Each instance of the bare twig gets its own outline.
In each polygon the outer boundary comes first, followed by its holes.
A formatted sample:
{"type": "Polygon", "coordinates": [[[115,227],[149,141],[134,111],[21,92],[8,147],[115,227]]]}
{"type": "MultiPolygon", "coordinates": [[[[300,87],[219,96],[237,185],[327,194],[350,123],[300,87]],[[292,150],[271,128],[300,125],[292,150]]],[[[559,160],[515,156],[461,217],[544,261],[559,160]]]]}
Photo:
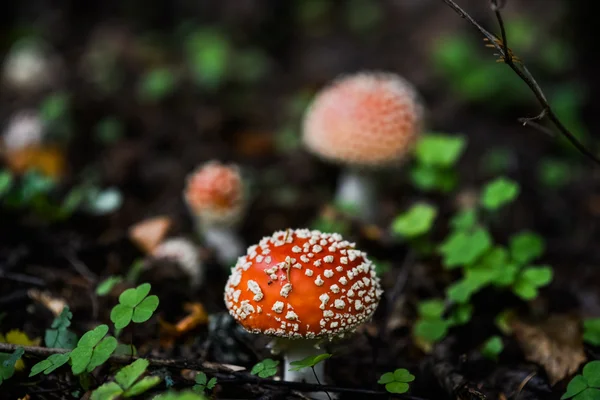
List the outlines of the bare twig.
{"type": "MultiPolygon", "coordinates": [[[[143,357],[146,360],[153,366],[179,370],[186,369],[197,371],[202,371],[218,378],[220,382],[228,382],[242,384],[252,384],[275,387],[284,387],[290,390],[306,392],[316,392],[323,391],[327,392],[348,393],[359,395],[382,396],[390,396],[388,392],[354,388],[348,388],[326,385],[314,384],[299,382],[279,381],[261,378],[251,375],[246,371],[238,370],[234,367],[212,362],[168,359],[143,357]]],[[[9,353],[13,352],[18,348],[23,348],[26,354],[43,358],[55,354],[63,354],[70,351],[66,349],[49,348],[34,346],[23,346],[4,343],[0,343],[0,352],[5,352],[9,353]]],[[[119,364],[128,364],[142,357],[122,355],[112,355],[109,359],[111,362],[119,364]]],[[[407,400],[427,400],[425,399],[408,395],[400,395],[396,398],[407,400]]]]}
{"type": "MultiPolygon", "coordinates": [[[[500,38],[489,32],[478,23],[453,0],[441,0],[446,4],[460,16],[466,20],[478,30],[492,46],[496,48],[503,62],[510,67],[529,88],[535,96],[538,102],[542,107],[544,115],[549,119],[556,128],[577,150],[595,163],[600,165],[600,159],[583,145],[564,125],[557,116],[551,107],[539,85],[527,68],[517,56],[515,56],[508,46],[507,41],[507,33],[501,11],[506,2],[505,0],[490,0],[492,11],[494,12],[500,28],[500,38]]],[[[538,124],[528,124],[537,128],[542,126],[538,124]]]]}

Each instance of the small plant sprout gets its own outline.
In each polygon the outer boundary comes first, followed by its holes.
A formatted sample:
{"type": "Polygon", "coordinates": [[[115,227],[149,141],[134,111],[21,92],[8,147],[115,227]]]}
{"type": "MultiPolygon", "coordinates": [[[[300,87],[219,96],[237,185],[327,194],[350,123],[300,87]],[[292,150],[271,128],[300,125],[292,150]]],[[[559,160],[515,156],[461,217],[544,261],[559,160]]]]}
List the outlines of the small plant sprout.
{"type": "Polygon", "coordinates": [[[262,378],[268,378],[273,376],[277,374],[277,366],[279,365],[279,361],[276,361],[268,358],[256,364],[255,364],[251,371],[251,374],[256,375],[262,378]]]}
{"type": "Polygon", "coordinates": [[[171,238],[166,240],[156,247],[152,254],[155,259],[167,259],[176,263],[189,278],[192,288],[197,288],[204,282],[205,268],[201,261],[197,247],[188,239],[182,237],[180,238],[171,238]]]}
{"type": "Polygon", "coordinates": [[[235,231],[244,214],[247,202],[243,181],[237,166],[233,165],[225,165],[215,161],[210,161],[200,166],[189,175],[184,193],[184,197],[190,212],[194,218],[197,231],[201,234],[208,246],[214,249],[218,260],[225,266],[234,263],[244,250],[243,244],[235,231]]]}
{"type": "Polygon", "coordinates": [[[399,394],[406,393],[409,389],[409,383],[415,380],[415,376],[410,373],[407,369],[397,369],[393,372],[388,372],[382,375],[378,381],[379,384],[384,385],[386,390],[390,393],[399,394]]]}
{"type": "Polygon", "coordinates": [[[355,249],[354,244],[343,239],[341,235],[303,229],[288,229],[264,238],[256,245],[250,246],[245,256],[240,257],[230,276],[225,289],[225,303],[230,313],[246,331],[277,337],[272,344],[273,351],[282,353],[284,361],[284,379],[291,381],[324,382],[323,364],[314,365],[314,371],[294,370],[293,363],[323,353],[317,348],[323,341],[335,339],[351,332],[371,318],[377,307],[382,291],[373,265],[365,253],[355,249]]]}
{"type": "Polygon", "coordinates": [[[130,364],[120,369],[115,375],[115,381],[103,384],[94,391],[91,396],[91,400],[111,400],[121,398],[127,398],[136,396],[146,392],[153,387],[159,384],[162,379],[158,376],[147,376],[142,378],[149,364],[147,360],[143,359],[139,359],[130,364]]]}
{"type": "Polygon", "coordinates": [[[482,344],[481,348],[481,352],[483,356],[489,359],[496,361],[504,349],[504,345],[503,341],[501,337],[496,335],[491,337],[482,344]]]}
{"type": "Polygon", "coordinates": [[[420,132],[423,118],[423,108],[413,86],[403,78],[392,73],[378,72],[362,72],[340,78],[319,93],[306,112],[303,127],[303,141],[308,150],[322,158],[345,166],[337,187],[336,203],[354,208],[358,217],[367,220],[373,219],[376,208],[375,199],[375,185],[371,172],[376,169],[400,163],[410,152],[420,132]]]}
{"type": "Polygon", "coordinates": [[[119,297],[119,304],[112,309],[110,316],[111,320],[114,324],[116,329],[122,329],[129,325],[131,322],[140,323],[147,321],[152,315],[159,305],[159,300],[157,296],[153,295],[148,296],[151,286],[149,283],[144,283],[135,288],[131,288],[124,291],[119,297]]]}
{"type": "Polygon", "coordinates": [[[97,286],[96,290],[96,294],[99,296],[104,296],[110,293],[113,289],[114,288],[123,281],[123,277],[119,276],[110,276],[104,280],[97,286]]]}
{"type": "Polygon", "coordinates": [[[575,376],[569,383],[566,391],[560,399],[563,400],[572,398],[574,400],[595,400],[600,399],[600,361],[593,361],[586,364],[583,369],[582,374],[575,376]]]}
{"type": "Polygon", "coordinates": [[[45,333],[45,343],[48,348],[59,348],[72,349],[76,346],[77,338],[76,334],[69,330],[68,328],[71,324],[72,313],[70,312],[69,307],[65,306],[60,314],[53,322],[50,329],[47,329],[45,333]]]}
{"type": "Polygon", "coordinates": [[[217,378],[213,377],[209,380],[204,372],[198,372],[195,378],[196,383],[192,388],[194,392],[204,395],[207,390],[211,390],[215,387],[217,383],[217,378]]]}

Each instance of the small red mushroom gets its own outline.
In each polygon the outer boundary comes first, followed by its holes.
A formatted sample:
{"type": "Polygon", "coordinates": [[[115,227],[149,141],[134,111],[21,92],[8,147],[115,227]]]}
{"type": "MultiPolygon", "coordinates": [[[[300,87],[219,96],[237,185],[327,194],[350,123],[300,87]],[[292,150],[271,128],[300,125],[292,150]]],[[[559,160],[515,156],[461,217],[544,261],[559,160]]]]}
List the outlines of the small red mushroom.
{"type": "Polygon", "coordinates": [[[336,202],[356,207],[358,216],[366,220],[372,219],[374,207],[374,191],[372,179],[367,172],[374,169],[399,163],[409,154],[421,130],[423,115],[423,108],[414,87],[403,78],[393,73],[377,72],[361,72],[338,79],[319,93],[306,112],[303,127],[303,141],[307,149],[316,155],[324,159],[347,166],[341,177],[336,196],[336,202]]]}
{"type": "Polygon", "coordinates": [[[188,175],[184,196],[188,208],[195,219],[196,228],[203,237],[206,243],[215,250],[218,260],[225,265],[231,265],[243,252],[243,245],[235,230],[244,213],[247,202],[241,175],[238,167],[234,165],[225,165],[214,160],[201,165],[188,175]]]}
{"type": "MultiPolygon", "coordinates": [[[[239,259],[232,271],[225,288],[225,303],[231,315],[249,332],[274,336],[278,347],[283,348],[285,364],[284,375],[285,380],[316,382],[311,371],[289,371],[291,362],[322,353],[314,347],[324,340],[337,338],[354,331],[359,325],[369,320],[376,310],[382,291],[374,267],[365,253],[355,249],[355,245],[343,239],[341,235],[305,229],[288,229],[263,238],[259,243],[248,248],[247,254],[239,259]]],[[[323,365],[316,365],[318,379],[323,382],[323,365]]]]}

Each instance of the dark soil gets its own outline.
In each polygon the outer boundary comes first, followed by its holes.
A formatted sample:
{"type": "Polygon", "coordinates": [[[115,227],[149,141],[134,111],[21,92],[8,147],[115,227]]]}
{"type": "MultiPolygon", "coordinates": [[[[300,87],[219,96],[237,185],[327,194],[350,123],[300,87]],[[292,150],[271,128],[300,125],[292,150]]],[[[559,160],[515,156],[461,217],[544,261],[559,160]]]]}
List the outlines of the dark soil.
{"type": "MultiPolygon", "coordinates": [[[[132,263],[144,255],[128,240],[127,231],[132,224],[157,215],[168,215],[175,222],[170,234],[195,238],[192,222],[181,196],[187,173],[209,159],[238,162],[252,183],[252,201],[240,233],[248,245],[280,228],[309,226],[333,196],[339,168],[316,159],[300,147],[282,150],[280,133],[286,125],[298,130],[301,114],[290,111],[290,104],[301,92],[313,93],[339,74],[366,69],[394,70],[414,82],[427,102],[431,130],[465,134],[470,144],[459,166],[461,189],[450,195],[427,195],[414,190],[403,170],[382,172],[378,226],[387,228],[392,218],[417,199],[429,199],[439,207],[442,222],[456,209],[457,201],[494,176],[483,168],[487,150],[507,147],[514,155],[506,173],[521,184],[520,200],[490,225],[495,238],[504,244],[512,233],[527,228],[543,235],[548,246],[543,262],[553,266],[556,278],[533,306],[499,292],[475,297],[476,311],[470,324],[452,331],[429,355],[417,348],[410,333],[418,301],[442,295],[449,278],[436,262],[411,259],[406,244],[369,238],[356,226],[349,238],[375,258],[392,266],[381,278],[387,293],[372,322],[355,335],[331,347],[336,356],[327,362],[328,385],[382,391],[376,381],[382,373],[405,367],[417,377],[409,393],[421,399],[517,399],[559,399],[570,377],[551,387],[542,367],[527,361],[513,337],[505,338],[506,348],[497,363],[482,358],[477,347],[496,331],[492,318],[500,311],[513,305],[526,313],[537,307],[548,313],[571,313],[586,317],[600,316],[599,227],[600,176],[592,164],[545,134],[519,125],[516,118],[540,112],[533,100],[528,106],[516,105],[499,113],[487,104],[471,104],[461,100],[433,70],[427,54],[434,40],[456,31],[478,34],[439,0],[389,0],[377,2],[383,11],[380,23],[363,33],[351,30],[343,17],[350,2],[332,1],[331,11],[305,25],[298,20],[298,4],[307,0],[202,0],[193,2],[9,2],[0,13],[2,36],[0,48],[4,54],[18,33],[39,30],[63,62],[63,74],[53,85],[72,94],[74,136],[65,149],[69,171],[63,181],[66,189],[79,180],[81,171],[94,169],[104,186],[119,187],[125,203],[113,215],[95,217],[80,213],[61,223],[48,223],[28,213],[0,205],[0,333],[19,328],[30,337],[43,337],[54,316],[44,305],[32,299],[28,291],[35,289],[65,300],[74,313],[72,329],[80,334],[101,323],[108,323],[115,296],[99,297],[94,294],[95,285],[110,275],[125,274],[132,263]],[[152,65],[182,65],[183,54],[175,32],[186,21],[223,27],[235,47],[261,48],[269,58],[269,71],[263,78],[246,84],[231,78],[212,93],[185,83],[156,105],[140,102],[136,95],[135,79],[152,65]],[[116,91],[103,98],[82,75],[79,62],[99,31],[114,33],[121,45],[118,64],[125,78],[116,91]],[[535,166],[541,158],[551,155],[564,159],[580,171],[577,177],[560,190],[547,190],[538,183],[535,166]],[[99,144],[93,133],[98,120],[115,115],[125,124],[124,136],[113,144],[99,144]]],[[[203,360],[249,367],[270,355],[262,338],[246,334],[229,319],[221,298],[228,271],[214,260],[209,250],[203,249],[207,272],[207,282],[197,291],[183,288],[181,279],[148,273],[143,276],[162,301],[157,314],[173,324],[185,316],[184,302],[200,302],[211,316],[211,321],[179,338],[172,347],[161,346],[156,317],[140,329],[125,331],[123,338],[132,337],[142,356],[203,360]]],[[[575,52],[574,66],[562,79],[583,81],[593,92],[598,86],[594,39],[590,35],[591,13],[583,2],[539,0],[524,2],[510,1],[505,17],[526,15],[545,30],[563,32],[575,52]]],[[[63,372],[29,379],[24,372],[1,384],[0,398],[68,399],[78,383],[63,372]]],[[[284,387],[245,384],[235,378],[219,384],[216,399],[301,398],[284,387]]],[[[8,118],[14,110],[36,106],[43,95],[24,95],[8,90],[0,91],[0,117],[8,118]]],[[[463,1],[462,5],[490,30],[496,25],[485,1],[463,1]]],[[[590,95],[583,111],[589,132],[595,132],[599,102],[590,95]]],[[[445,222],[438,225],[433,236],[441,240],[447,232],[445,222]]],[[[367,398],[356,392],[339,398],[367,398]]],[[[105,369],[97,378],[101,383],[109,374],[105,369]]],[[[191,385],[179,379],[176,386],[191,385]]]]}

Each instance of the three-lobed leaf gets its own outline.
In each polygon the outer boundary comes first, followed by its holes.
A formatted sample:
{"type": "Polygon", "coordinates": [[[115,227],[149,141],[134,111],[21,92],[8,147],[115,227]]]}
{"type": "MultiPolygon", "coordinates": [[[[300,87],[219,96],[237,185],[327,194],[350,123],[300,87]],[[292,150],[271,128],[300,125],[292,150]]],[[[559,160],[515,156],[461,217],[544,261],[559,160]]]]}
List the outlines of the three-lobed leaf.
{"type": "Polygon", "coordinates": [[[410,373],[407,369],[397,369],[393,372],[388,372],[383,374],[378,381],[379,384],[385,385],[386,390],[390,393],[394,393],[398,394],[405,393],[409,390],[409,383],[415,380],[415,376],[410,373]]]}
{"type": "Polygon", "coordinates": [[[262,378],[267,378],[273,376],[277,373],[277,366],[279,365],[279,361],[276,361],[268,358],[254,365],[251,371],[251,374],[256,375],[262,378]]]}
{"type": "Polygon", "coordinates": [[[442,255],[444,264],[447,268],[453,268],[472,264],[478,260],[492,245],[492,239],[489,233],[484,228],[477,228],[471,232],[463,231],[458,231],[451,234],[439,247],[439,251],[442,255]]]}

